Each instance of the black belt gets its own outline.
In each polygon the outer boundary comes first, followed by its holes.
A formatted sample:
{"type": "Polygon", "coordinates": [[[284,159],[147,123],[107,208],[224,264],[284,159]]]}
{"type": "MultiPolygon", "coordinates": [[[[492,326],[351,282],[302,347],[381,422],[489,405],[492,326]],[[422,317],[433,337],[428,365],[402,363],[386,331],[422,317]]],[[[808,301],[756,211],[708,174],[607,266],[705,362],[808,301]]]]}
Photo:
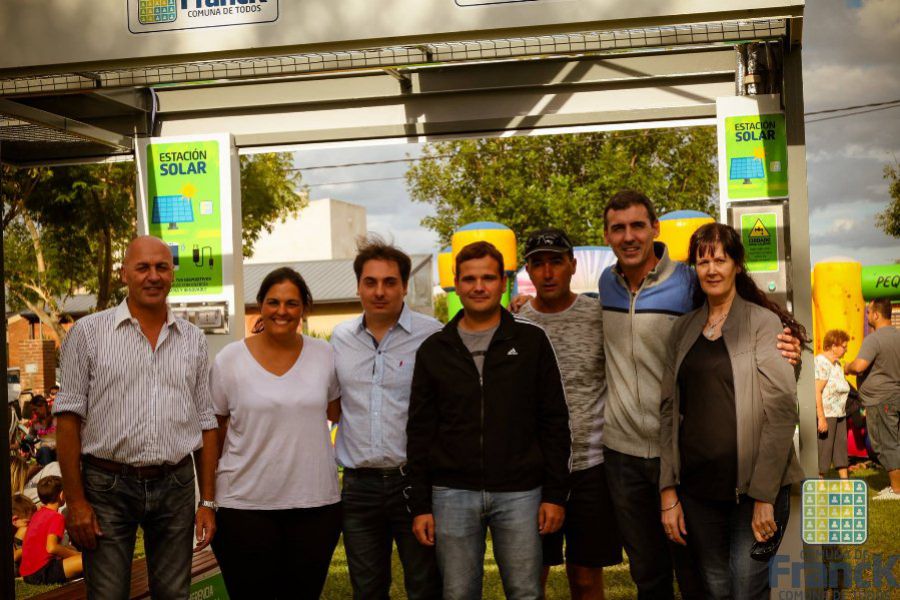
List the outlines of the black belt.
{"type": "Polygon", "coordinates": [[[144,466],[134,466],[96,457],[91,455],[81,455],[82,462],[98,468],[104,471],[118,475],[134,477],[140,479],[158,479],[165,476],[175,470],[189,464],[192,459],[190,455],[186,456],[176,464],[167,464],[144,466]]]}
{"type": "Polygon", "coordinates": [[[346,467],[343,469],[345,474],[350,474],[362,477],[381,477],[385,478],[389,477],[404,476],[408,473],[405,465],[400,467],[384,468],[350,468],[346,467]]]}

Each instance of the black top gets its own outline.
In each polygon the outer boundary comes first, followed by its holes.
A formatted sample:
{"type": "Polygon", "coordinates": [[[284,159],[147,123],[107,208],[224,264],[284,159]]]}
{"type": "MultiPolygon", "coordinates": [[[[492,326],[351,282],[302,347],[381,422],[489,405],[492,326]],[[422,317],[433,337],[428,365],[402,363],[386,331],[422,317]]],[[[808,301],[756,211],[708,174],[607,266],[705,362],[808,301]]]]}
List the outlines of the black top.
{"type": "Polygon", "coordinates": [[[462,311],[440,331],[427,338],[417,351],[411,389],[407,427],[408,505],[413,516],[431,513],[431,486],[494,492],[527,491],[541,486],[543,501],[564,506],[568,495],[570,444],[569,418],[563,385],[552,344],[543,329],[502,310],[499,326],[486,350],[481,378],[471,353],[460,338],[458,327],[462,311]]]}
{"type": "Polygon", "coordinates": [[[685,357],[679,369],[678,380],[682,421],[680,426],[679,443],[681,462],[681,490],[695,497],[712,500],[734,500],[737,477],[737,429],[733,373],[730,359],[723,337],[711,342],[701,334],[685,357]]]}

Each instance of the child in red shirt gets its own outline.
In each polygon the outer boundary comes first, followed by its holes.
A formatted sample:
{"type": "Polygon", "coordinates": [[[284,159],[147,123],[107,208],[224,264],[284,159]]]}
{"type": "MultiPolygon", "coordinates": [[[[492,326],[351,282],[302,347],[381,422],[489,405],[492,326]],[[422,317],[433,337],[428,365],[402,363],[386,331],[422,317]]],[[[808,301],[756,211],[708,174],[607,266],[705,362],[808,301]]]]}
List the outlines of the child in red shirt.
{"type": "Polygon", "coordinates": [[[62,487],[62,479],[57,476],[47,476],[39,482],[37,488],[39,498],[44,505],[32,517],[27,530],[23,544],[20,572],[26,583],[39,585],[64,583],[69,579],[80,575],[83,569],[81,553],[71,547],[62,545],[61,541],[65,532],[65,520],[58,511],[65,503],[62,487]]]}

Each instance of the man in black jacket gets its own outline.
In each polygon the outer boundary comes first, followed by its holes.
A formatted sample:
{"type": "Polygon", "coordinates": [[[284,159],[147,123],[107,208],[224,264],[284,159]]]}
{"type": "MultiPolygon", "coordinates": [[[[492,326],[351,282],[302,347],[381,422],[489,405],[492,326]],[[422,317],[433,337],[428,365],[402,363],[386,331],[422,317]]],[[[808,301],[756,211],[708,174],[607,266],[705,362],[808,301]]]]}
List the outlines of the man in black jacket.
{"type": "Polygon", "coordinates": [[[502,255],[488,242],[476,242],[463,248],[456,257],[456,289],[465,309],[445,327],[428,338],[417,351],[407,429],[410,509],[414,517],[413,531],[421,544],[434,545],[443,578],[445,600],[480,598],[486,530],[489,526],[506,597],[513,599],[540,599],[542,558],[540,535],[557,531],[563,522],[569,469],[570,436],[565,395],[554,351],[545,331],[534,324],[511,315],[499,305],[506,286],[502,255]]]}

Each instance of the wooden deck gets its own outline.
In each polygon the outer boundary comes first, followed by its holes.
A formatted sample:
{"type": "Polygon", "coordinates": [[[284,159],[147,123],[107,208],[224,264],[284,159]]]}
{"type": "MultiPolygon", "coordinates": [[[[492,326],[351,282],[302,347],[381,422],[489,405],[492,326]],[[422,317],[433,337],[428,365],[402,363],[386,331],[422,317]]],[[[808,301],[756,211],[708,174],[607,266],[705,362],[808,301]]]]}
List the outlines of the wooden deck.
{"type": "MultiPolygon", "coordinates": [[[[139,558],[132,563],[131,589],[129,599],[150,599],[148,576],[146,564],[146,558],[139,558]]],[[[79,600],[86,597],[86,589],[84,579],[79,579],[63,586],[33,597],[33,600],[79,600]]],[[[209,548],[203,551],[193,555],[191,574],[192,581],[208,572],[218,568],[213,552],[209,548]]]]}

